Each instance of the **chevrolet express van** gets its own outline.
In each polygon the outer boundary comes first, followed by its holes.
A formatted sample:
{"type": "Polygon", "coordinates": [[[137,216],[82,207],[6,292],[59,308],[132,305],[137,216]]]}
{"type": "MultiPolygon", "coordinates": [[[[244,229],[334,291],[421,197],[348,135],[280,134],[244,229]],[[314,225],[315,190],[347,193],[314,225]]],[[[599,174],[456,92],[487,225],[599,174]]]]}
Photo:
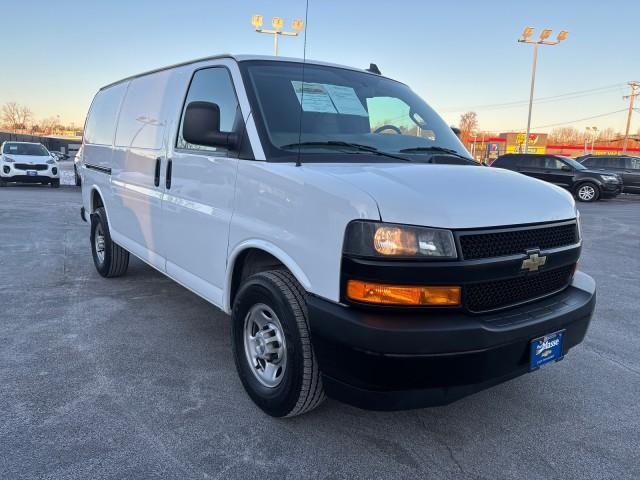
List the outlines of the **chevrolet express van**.
{"type": "Polygon", "coordinates": [[[81,160],[83,217],[89,219],[94,265],[104,278],[124,275],[131,253],[231,316],[233,350],[240,379],[252,400],[267,413],[277,417],[298,415],[317,407],[327,395],[363,408],[396,409],[441,405],[562,359],[585,336],[595,304],[595,281],[576,269],[582,244],[578,213],[571,195],[562,189],[511,171],[484,167],[473,161],[450,127],[408,86],[372,71],[294,59],[224,55],[189,62],[130,77],[102,88],[94,98],[86,123],[81,160]]]}

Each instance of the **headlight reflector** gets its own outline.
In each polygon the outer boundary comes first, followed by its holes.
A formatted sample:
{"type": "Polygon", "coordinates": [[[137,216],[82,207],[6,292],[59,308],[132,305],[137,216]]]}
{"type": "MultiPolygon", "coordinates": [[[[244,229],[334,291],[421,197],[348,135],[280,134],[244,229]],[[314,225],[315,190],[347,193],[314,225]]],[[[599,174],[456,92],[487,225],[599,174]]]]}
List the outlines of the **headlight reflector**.
{"type": "Polygon", "coordinates": [[[347,283],[347,296],[352,300],[366,303],[386,305],[431,306],[456,306],[460,304],[461,292],[460,287],[450,286],[406,286],[381,284],[356,280],[349,280],[347,283]]]}
{"type": "Polygon", "coordinates": [[[401,257],[447,259],[456,259],[457,255],[452,231],[440,229],[366,221],[354,221],[348,225],[345,238],[344,252],[351,255],[371,257],[401,257]]]}

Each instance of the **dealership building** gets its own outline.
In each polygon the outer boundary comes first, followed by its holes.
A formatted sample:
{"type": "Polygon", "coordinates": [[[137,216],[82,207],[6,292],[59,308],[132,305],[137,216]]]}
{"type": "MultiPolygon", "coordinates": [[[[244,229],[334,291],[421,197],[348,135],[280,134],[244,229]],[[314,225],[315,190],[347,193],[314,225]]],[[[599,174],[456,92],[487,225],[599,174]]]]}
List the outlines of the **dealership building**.
{"type": "MultiPolygon", "coordinates": [[[[477,136],[469,141],[469,149],[475,159],[490,163],[499,156],[508,153],[524,153],[524,146],[526,137],[525,133],[510,132],[500,134],[496,136],[477,136]]],[[[548,143],[548,133],[531,133],[529,137],[528,154],[554,154],[575,157],[589,153],[596,155],[622,155],[624,151],[620,141],[610,142],[616,145],[561,145],[548,143]]],[[[640,156],[640,143],[638,139],[632,138],[625,154],[640,156]]]]}

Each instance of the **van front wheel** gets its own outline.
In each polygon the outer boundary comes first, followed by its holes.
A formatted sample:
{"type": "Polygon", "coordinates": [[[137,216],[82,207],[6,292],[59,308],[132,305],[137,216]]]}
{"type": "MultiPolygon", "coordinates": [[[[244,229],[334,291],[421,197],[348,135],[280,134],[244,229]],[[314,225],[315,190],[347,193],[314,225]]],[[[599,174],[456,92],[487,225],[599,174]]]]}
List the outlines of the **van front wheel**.
{"type": "Polygon", "coordinates": [[[289,272],[282,270],[274,270],[255,274],[243,282],[233,306],[232,342],[237,370],[245,389],[254,402],[269,415],[276,417],[291,417],[305,413],[320,405],[325,398],[320,373],[310,340],[304,290],[289,272]]]}
{"type": "Polygon", "coordinates": [[[105,209],[99,206],[91,217],[91,239],[92,253],[95,266],[99,274],[104,277],[117,277],[125,274],[128,268],[129,258],[129,252],[112,241],[110,234],[105,209]]]}

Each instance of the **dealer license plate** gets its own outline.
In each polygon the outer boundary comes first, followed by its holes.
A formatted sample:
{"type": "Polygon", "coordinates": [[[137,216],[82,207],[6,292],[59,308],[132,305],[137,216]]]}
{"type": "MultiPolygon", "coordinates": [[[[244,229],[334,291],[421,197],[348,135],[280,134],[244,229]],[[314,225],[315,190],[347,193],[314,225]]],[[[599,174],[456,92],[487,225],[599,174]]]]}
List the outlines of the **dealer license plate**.
{"type": "Polygon", "coordinates": [[[530,369],[535,370],[546,364],[563,359],[564,352],[564,336],[565,330],[561,330],[532,340],[530,346],[530,369]]]}

